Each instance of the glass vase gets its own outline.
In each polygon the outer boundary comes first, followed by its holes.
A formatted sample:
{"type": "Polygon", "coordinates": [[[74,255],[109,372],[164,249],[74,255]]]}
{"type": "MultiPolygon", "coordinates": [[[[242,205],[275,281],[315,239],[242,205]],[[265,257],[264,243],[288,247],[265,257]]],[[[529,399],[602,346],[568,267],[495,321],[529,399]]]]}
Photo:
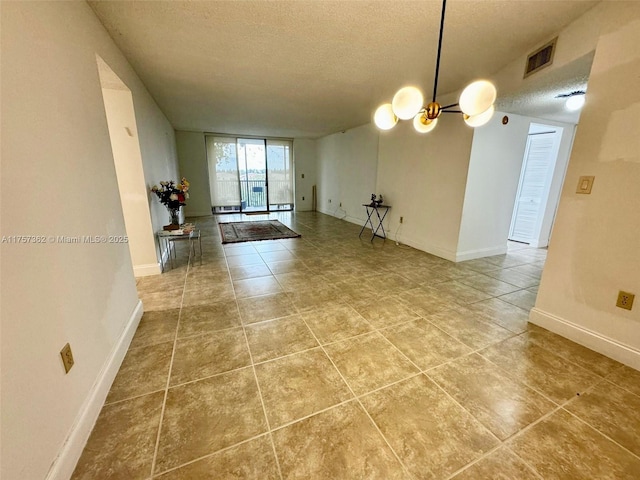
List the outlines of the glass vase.
{"type": "Polygon", "coordinates": [[[168,208],[169,213],[170,217],[170,224],[166,226],[165,227],[166,230],[175,230],[179,229],[180,225],[180,209],[179,207],[177,208],[168,208]]]}

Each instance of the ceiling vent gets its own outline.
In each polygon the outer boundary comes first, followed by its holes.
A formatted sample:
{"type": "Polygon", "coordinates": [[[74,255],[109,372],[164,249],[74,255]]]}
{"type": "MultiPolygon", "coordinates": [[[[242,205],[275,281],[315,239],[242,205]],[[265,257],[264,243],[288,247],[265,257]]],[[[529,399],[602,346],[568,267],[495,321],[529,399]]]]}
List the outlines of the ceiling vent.
{"type": "Polygon", "coordinates": [[[525,78],[538,71],[552,64],[557,40],[557,37],[546,44],[529,55],[525,67],[524,79],[525,78]]]}

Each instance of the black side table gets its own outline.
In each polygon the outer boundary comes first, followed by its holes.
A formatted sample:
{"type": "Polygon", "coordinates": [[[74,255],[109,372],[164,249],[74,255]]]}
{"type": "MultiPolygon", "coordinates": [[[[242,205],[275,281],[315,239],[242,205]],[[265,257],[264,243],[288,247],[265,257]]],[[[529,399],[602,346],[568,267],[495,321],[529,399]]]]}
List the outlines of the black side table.
{"type": "Polygon", "coordinates": [[[360,238],[365,228],[370,225],[372,232],[371,243],[376,236],[383,239],[386,239],[386,233],[384,229],[383,222],[391,206],[387,205],[379,205],[363,204],[367,212],[367,218],[360,232],[359,236],[360,238]],[[377,219],[377,226],[374,226],[374,219],[371,218],[375,212],[377,219]],[[382,234],[377,234],[380,229],[382,234]]]}

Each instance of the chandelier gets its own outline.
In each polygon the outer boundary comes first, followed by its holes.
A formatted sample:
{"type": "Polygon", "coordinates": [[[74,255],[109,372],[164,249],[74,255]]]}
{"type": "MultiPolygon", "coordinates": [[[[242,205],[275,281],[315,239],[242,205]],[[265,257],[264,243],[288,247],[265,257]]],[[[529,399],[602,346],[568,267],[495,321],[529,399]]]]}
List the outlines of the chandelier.
{"type": "Polygon", "coordinates": [[[439,36],[432,101],[425,106],[423,94],[417,87],[409,86],[400,89],[394,96],[391,103],[382,104],[375,112],[374,121],[377,127],[382,130],[388,130],[394,127],[399,119],[404,120],[413,119],[413,127],[420,133],[427,133],[434,129],[441,113],[457,113],[462,114],[465,122],[472,127],[478,127],[487,123],[491,118],[495,109],[494,104],[497,94],[495,86],[487,80],[478,80],[468,85],[461,93],[458,103],[442,106],[436,101],[446,5],[446,0],[443,0],[439,36]]]}

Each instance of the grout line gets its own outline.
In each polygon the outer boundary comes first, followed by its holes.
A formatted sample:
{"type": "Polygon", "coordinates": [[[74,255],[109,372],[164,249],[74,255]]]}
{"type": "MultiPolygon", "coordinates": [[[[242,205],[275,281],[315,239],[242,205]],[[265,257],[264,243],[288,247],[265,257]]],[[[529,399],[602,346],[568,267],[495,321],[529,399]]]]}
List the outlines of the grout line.
{"type": "MultiPolygon", "coordinates": [[[[369,413],[358,396],[355,393],[345,378],[336,365],[331,357],[326,351],[322,345],[321,346],[322,350],[333,366],[335,370],[341,378],[361,408],[369,419],[371,423],[380,435],[405,472],[410,478],[415,478],[396,452],[386,437],[382,432],[369,413]]],[[[303,320],[318,343],[320,342],[303,317],[303,320]]]]}
{"type": "MultiPolygon", "coordinates": [[[[256,385],[264,416],[267,427],[267,431],[276,463],[277,470],[280,480],[283,480],[282,472],[273,437],[270,422],[267,413],[265,404],[256,370],[252,352],[250,347],[246,330],[246,326],[240,314],[240,310],[237,295],[235,290],[235,286],[232,281],[232,287],[236,304],[240,318],[245,343],[250,359],[251,367],[256,385]]],[[[230,278],[231,278],[230,270],[227,271],[230,278]]],[[[225,262],[226,260],[226,253],[225,255],[225,262]]],[[[228,261],[227,266],[229,270],[228,261]]]]}
{"type": "Polygon", "coordinates": [[[180,304],[178,318],[175,329],[174,340],[167,378],[159,421],[154,451],[152,459],[151,470],[151,477],[153,477],[156,468],[157,458],[159,450],[160,442],[166,407],[167,398],[168,396],[171,377],[178,339],[178,334],[184,301],[186,286],[189,270],[191,266],[189,260],[184,278],[183,291],[180,304]]]}

